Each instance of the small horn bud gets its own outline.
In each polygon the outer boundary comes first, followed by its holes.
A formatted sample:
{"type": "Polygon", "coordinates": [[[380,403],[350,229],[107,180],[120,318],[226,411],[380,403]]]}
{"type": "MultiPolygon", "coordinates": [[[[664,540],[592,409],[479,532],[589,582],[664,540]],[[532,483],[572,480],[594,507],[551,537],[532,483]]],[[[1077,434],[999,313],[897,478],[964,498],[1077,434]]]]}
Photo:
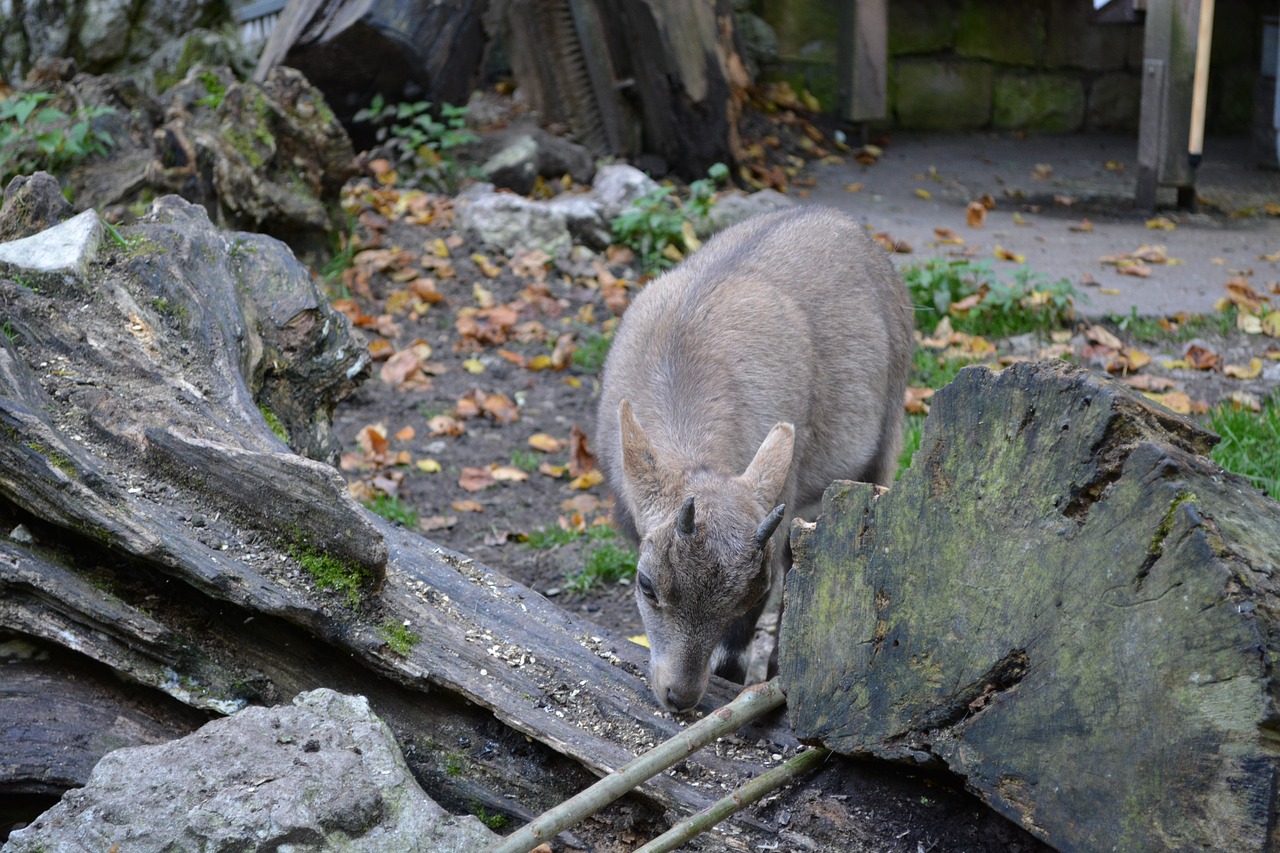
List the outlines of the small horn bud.
{"type": "Polygon", "coordinates": [[[778,527],[785,513],[785,504],[780,504],[771,511],[759,525],[755,534],[755,544],[758,549],[763,549],[778,527]]]}
{"type": "Polygon", "coordinates": [[[677,522],[677,533],[683,537],[688,537],[694,535],[695,531],[695,500],[693,496],[689,496],[684,502],[679,510],[677,522]]]}

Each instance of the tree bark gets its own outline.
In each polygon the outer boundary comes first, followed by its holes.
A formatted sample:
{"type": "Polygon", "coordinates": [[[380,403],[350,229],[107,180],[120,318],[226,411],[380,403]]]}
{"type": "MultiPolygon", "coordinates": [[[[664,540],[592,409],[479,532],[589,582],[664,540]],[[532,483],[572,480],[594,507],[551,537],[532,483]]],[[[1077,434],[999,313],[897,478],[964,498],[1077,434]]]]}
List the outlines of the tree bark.
{"type": "Polygon", "coordinates": [[[850,754],[949,766],[978,796],[1060,850],[1277,849],[1275,795],[1280,774],[1274,743],[1277,687],[1270,662],[1278,651],[1280,505],[1204,457],[1216,437],[1110,380],[1059,363],[1015,366],[997,374],[971,367],[936,396],[913,467],[884,495],[863,484],[832,485],[817,524],[794,534],[795,567],[789,576],[779,664],[799,737],[850,754]]]}

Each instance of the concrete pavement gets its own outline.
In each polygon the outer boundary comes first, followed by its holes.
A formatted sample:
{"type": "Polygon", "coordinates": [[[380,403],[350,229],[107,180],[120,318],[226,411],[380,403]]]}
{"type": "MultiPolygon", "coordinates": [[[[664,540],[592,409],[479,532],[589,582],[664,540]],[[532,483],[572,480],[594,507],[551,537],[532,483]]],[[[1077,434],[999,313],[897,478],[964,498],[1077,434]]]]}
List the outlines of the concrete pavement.
{"type": "Polygon", "coordinates": [[[1246,139],[1208,140],[1196,183],[1202,211],[1194,214],[1174,209],[1174,190],[1162,190],[1159,212],[1175,223],[1175,230],[1152,230],[1145,224],[1150,215],[1133,208],[1138,141],[1131,137],[1084,135],[1019,138],[989,134],[933,136],[896,134],[877,163],[814,164],[808,172],[816,179],[804,200],[843,208],[876,230],[911,244],[913,253],[894,255],[899,266],[971,249],[975,259],[989,259],[996,271],[1011,274],[1019,264],[994,258],[996,245],[1023,256],[1031,270],[1055,280],[1066,276],[1089,298],[1077,308],[1087,316],[1128,315],[1134,308],[1142,316],[1211,312],[1229,278],[1243,274],[1261,294],[1280,281],[1280,262],[1263,259],[1263,255],[1280,255],[1280,215],[1263,214],[1266,204],[1280,205],[1280,172],[1256,167],[1246,139]],[[1147,244],[1163,244],[1176,264],[1153,265],[1147,279],[1124,275],[1099,260],[1104,256],[1130,252],[1147,244]],[[966,206],[986,193],[996,201],[981,229],[966,226],[966,206]],[[939,244],[934,228],[949,228],[966,241],[962,247],[939,244]],[[1092,231],[1071,230],[1087,217],[1092,231]],[[1231,215],[1252,209],[1254,215],[1231,215]]]}

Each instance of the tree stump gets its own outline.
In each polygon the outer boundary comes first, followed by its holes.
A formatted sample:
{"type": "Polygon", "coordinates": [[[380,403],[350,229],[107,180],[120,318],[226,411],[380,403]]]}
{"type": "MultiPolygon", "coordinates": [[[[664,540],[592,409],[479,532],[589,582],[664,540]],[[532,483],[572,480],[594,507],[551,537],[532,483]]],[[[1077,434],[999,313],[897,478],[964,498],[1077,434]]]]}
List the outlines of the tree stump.
{"type": "Polygon", "coordinates": [[[971,367],[935,396],[919,452],[899,483],[883,494],[867,484],[837,483],[826,493],[822,518],[793,532],[795,566],[788,579],[779,665],[797,735],[848,754],[947,766],[996,809],[1063,851],[1212,849],[1239,851],[1276,850],[1277,717],[1272,661],[1279,650],[1280,505],[1204,457],[1215,436],[1109,380],[1058,363],[1016,365],[999,373],[971,367]]]}

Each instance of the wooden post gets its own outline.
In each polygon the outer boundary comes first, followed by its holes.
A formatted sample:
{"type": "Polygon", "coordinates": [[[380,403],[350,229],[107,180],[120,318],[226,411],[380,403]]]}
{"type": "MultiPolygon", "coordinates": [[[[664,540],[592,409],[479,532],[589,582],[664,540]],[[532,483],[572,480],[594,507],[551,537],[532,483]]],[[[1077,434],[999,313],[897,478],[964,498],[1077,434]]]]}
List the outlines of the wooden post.
{"type": "Polygon", "coordinates": [[[887,118],[887,63],[888,59],[887,38],[887,0],[852,0],[842,4],[837,54],[840,100],[839,110],[842,117],[850,122],[861,122],[887,118]]]}
{"type": "Polygon", "coordinates": [[[1196,37],[1200,15],[1201,0],[1147,0],[1138,153],[1138,171],[1135,201],[1140,209],[1154,209],[1159,186],[1177,187],[1179,206],[1192,207],[1195,199],[1194,176],[1188,157],[1187,144],[1190,135],[1192,93],[1195,69],[1196,37]]]}

